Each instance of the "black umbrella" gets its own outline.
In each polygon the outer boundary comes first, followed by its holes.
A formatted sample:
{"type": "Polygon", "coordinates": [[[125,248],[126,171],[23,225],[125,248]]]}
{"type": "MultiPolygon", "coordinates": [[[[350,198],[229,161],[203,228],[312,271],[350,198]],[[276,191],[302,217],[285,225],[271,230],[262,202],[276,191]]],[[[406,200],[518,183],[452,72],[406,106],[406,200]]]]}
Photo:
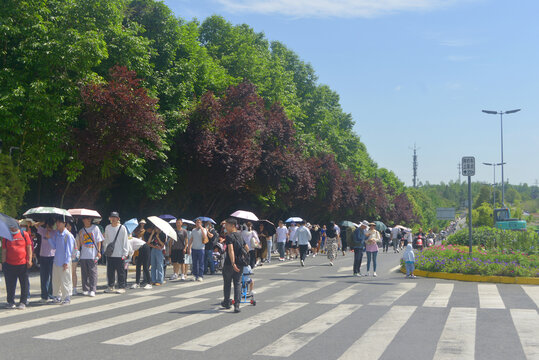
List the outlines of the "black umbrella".
{"type": "Polygon", "coordinates": [[[259,223],[264,225],[264,228],[267,232],[269,236],[273,236],[276,232],[276,228],[274,224],[268,220],[260,220],[259,223]]]}

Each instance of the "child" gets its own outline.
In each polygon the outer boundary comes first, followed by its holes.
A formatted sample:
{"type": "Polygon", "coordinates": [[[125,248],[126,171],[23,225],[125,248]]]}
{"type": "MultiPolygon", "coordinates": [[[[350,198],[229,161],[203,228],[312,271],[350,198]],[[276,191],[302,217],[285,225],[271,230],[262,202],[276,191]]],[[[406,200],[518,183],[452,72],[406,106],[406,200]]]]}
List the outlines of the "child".
{"type": "Polygon", "coordinates": [[[409,278],[415,278],[415,275],[413,274],[414,270],[415,256],[413,249],[412,243],[408,243],[405,252],[404,252],[402,257],[405,263],[406,270],[407,274],[406,277],[409,278]]]}
{"type": "Polygon", "coordinates": [[[247,295],[250,296],[257,294],[253,291],[254,287],[254,280],[249,276],[252,275],[252,271],[251,266],[248,265],[243,267],[243,279],[246,284],[249,284],[249,291],[247,295]]]}

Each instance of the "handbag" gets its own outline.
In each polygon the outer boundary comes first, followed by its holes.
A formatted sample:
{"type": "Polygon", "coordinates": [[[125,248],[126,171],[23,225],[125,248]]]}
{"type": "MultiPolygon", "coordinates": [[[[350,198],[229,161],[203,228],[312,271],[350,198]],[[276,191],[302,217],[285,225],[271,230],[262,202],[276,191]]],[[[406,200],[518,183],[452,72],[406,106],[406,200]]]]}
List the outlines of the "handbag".
{"type": "Polygon", "coordinates": [[[184,263],[187,265],[192,264],[192,262],[191,255],[187,254],[185,254],[184,257],[184,263]]]}
{"type": "Polygon", "coordinates": [[[115,245],[116,242],[120,231],[123,225],[121,225],[117,232],[113,242],[107,245],[107,247],[104,254],[107,257],[111,257],[114,251],[115,245]]]}

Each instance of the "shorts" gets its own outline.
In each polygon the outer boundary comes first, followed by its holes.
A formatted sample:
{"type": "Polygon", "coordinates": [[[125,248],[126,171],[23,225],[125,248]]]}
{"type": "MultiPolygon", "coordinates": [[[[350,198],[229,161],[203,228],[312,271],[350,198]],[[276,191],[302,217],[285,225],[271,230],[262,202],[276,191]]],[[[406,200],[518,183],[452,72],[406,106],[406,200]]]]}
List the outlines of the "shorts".
{"type": "Polygon", "coordinates": [[[291,246],[289,246],[293,249],[297,249],[298,247],[297,242],[291,242],[291,246]]]}
{"type": "Polygon", "coordinates": [[[185,262],[185,253],[183,249],[181,250],[173,250],[175,249],[171,250],[171,262],[173,263],[184,264],[185,262]]]}

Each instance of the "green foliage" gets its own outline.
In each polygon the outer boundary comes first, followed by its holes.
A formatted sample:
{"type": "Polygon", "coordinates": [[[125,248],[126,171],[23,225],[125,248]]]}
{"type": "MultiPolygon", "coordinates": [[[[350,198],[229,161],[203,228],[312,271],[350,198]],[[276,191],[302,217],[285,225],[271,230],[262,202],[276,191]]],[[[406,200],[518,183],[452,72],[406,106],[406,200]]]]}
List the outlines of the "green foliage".
{"type": "Polygon", "coordinates": [[[531,277],[539,277],[539,255],[536,253],[531,254],[512,251],[511,252],[501,251],[496,249],[486,250],[482,248],[474,248],[470,256],[468,248],[461,246],[446,246],[442,245],[429,248],[422,251],[416,257],[416,268],[424,271],[470,274],[492,276],[531,277]]]}
{"type": "Polygon", "coordinates": [[[8,155],[0,154],[0,212],[15,217],[17,216],[17,211],[22,204],[24,192],[24,185],[19,172],[17,168],[13,166],[12,160],[8,155]]]}
{"type": "Polygon", "coordinates": [[[485,226],[494,226],[493,211],[491,204],[485,202],[480,206],[472,210],[472,225],[476,227],[485,226]]]}
{"type": "MultiPolygon", "coordinates": [[[[472,244],[475,246],[480,245],[489,249],[497,249],[505,251],[520,251],[530,253],[539,253],[538,248],[539,235],[536,232],[530,231],[523,232],[519,231],[508,231],[486,226],[483,226],[478,228],[474,228],[472,232],[472,244]]],[[[463,229],[448,237],[445,244],[450,245],[468,245],[468,229],[463,229]]]]}

